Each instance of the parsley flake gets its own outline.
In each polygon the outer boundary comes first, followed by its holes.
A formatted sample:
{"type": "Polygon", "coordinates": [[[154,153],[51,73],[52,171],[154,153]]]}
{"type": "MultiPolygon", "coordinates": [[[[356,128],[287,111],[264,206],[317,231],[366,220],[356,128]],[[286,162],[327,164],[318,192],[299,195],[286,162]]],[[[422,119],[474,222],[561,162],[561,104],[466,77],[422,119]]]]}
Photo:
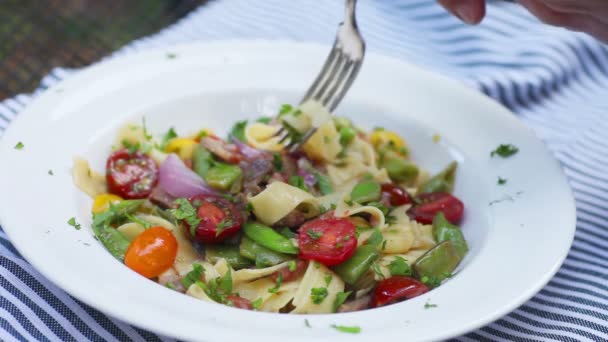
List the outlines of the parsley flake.
{"type": "Polygon", "coordinates": [[[176,218],[180,220],[185,220],[190,227],[190,231],[193,236],[195,235],[195,230],[198,225],[201,221],[197,214],[197,210],[193,207],[187,199],[183,198],[179,198],[174,201],[175,204],[179,205],[179,207],[175,209],[170,209],[169,212],[176,218]]]}
{"type": "Polygon", "coordinates": [[[327,195],[333,192],[333,188],[329,178],[319,173],[316,173],[315,175],[317,182],[318,187],[320,192],[324,195],[327,195]]]}
{"type": "Polygon", "coordinates": [[[507,179],[506,179],[499,177],[498,178],[497,184],[499,185],[503,185],[507,183],[507,179]]]}
{"type": "Polygon", "coordinates": [[[53,170],[49,169],[48,171],[48,175],[49,175],[53,176],[54,174],[53,170]]]}
{"type": "Polygon", "coordinates": [[[163,151],[167,148],[166,147],[170,140],[175,138],[179,136],[177,134],[173,127],[172,126],[164,135],[160,144],[159,149],[163,151]]]}
{"type": "Polygon", "coordinates": [[[308,320],[309,319],[305,319],[304,321],[305,325],[307,328],[311,328],[311,326],[308,320]]]}
{"type": "Polygon", "coordinates": [[[257,298],[256,300],[251,302],[251,304],[254,310],[258,311],[262,303],[262,298],[257,298]]]}
{"type": "Polygon", "coordinates": [[[167,53],[166,56],[167,59],[174,59],[178,56],[174,53],[167,53]]]}
{"type": "Polygon", "coordinates": [[[384,274],[377,263],[375,261],[371,266],[372,269],[376,274],[379,278],[379,279],[383,279],[385,278],[384,274]]]}
{"type": "Polygon", "coordinates": [[[268,290],[269,293],[273,293],[273,294],[277,292],[281,285],[283,281],[283,273],[279,273],[277,280],[274,287],[269,289],[268,290]]]}
{"type": "Polygon", "coordinates": [[[201,280],[203,276],[205,271],[203,266],[199,263],[195,263],[192,265],[193,269],[188,273],[187,273],[185,277],[181,279],[181,281],[185,288],[187,289],[193,284],[196,282],[201,280]]]}
{"type": "Polygon", "coordinates": [[[275,170],[279,172],[281,172],[283,168],[283,164],[281,154],[277,152],[273,153],[273,165],[275,170]]]}
{"type": "Polygon", "coordinates": [[[229,219],[223,219],[223,220],[219,222],[216,226],[216,236],[219,236],[225,229],[230,227],[233,226],[233,221],[229,219]]]}
{"type": "Polygon", "coordinates": [[[353,292],[349,291],[347,292],[338,292],[332,306],[333,310],[333,312],[337,312],[338,308],[343,304],[350,295],[353,292]]]}
{"type": "Polygon", "coordinates": [[[396,256],[390,263],[388,266],[389,271],[392,276],[410,276],[412,275],[412,271],[408,263],[407,264],[407,260],[400,256],[396,256]]]}
{"type": "Polygon", "coordinates": [[[424,305],[425,310],[426,309],[435,308],[439,305],[429,303],[429,301],[427,301],[424,305]]]}
{"type": "Polygon", "coordinates": [[[334,277],[330,274],[327,274],[324,278],[324,279],[326,286],[330,286],[329,285],[331,282],[333,278],[334,277]]]}
{"type": "Polygon", "coordinates": [[[308,191],[308,188],[305,182],[304,177],[296,175],[294,175],[289,178],[289,184],[300,189],[304,191],[308,191]]]}
{"type": "Polygon", "coordinates": [[[14,146],[14,149],[19,150],[23,149],[24,148],[24,144],[20,141],[14,146]]]}
{"type": "Polygon", "coordinates": [[[500,144],[495,150],[490,153],[490,156],[493,157],[496,155],[501,156],[499,157],[505,158],[509,157],[517,153],[519,150],[517,147],[511,144],[500,144]]]}
{"type": "Polygon", "coordinates": [[[294,260],[290,260],[287,265],[288,265],[288,268],[290,272],[294,272],[296,269],[296,261],[294,260]]]}
{"type": "Polygon", "coordinates": [[[289,104],[283,104],[280,109],[279,112],[279,116],[285,115],[293,110],[293,106],[289,104]]]}
{"type": "Polygon", "coordinates": [[[357,326],[344,326],[332,324],[331,327],[339,331],[344,333],[357,334],[361,332],[361,328],[357,326]]]}
{"type": "Polygon", "coordinates": [[[328,295],[328,293],[327,288],[322,287],[324,288],[312,288],[311,291],[310,297],[314,304],[321,304],[328,295]]]}
{"type": "Polygon", "coordinates": [[[75,217],[73,217],[69,219],[67,223],[71,226],[73,226],[76,230],[80,230],[81,229],[81,225],[76,221],[75,217]]]}
{"type": "Polygon", "coordinates": [[[318,240],[319,239],[323,236],[323,232],[316,232],[311,229],[308,229],[306,233],[307,233],[308,236],[314,240],[318,240]]]}

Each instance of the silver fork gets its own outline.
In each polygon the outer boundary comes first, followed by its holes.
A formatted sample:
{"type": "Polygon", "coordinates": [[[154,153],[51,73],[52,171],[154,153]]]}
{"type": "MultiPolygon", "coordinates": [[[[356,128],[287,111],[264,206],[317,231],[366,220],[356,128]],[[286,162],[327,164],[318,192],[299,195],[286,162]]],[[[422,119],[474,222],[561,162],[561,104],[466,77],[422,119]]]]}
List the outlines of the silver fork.
{"type": "MultiPolygon", "coordinates": [[[[330,112],[336,108],[353,83],[361,67],[365,53],[365,43],[358,29],[355,14],[356,0],[345,0],[345,19],[338,27],[337,35],[333,46],[319,74],[299,104],[312,99],[318,101],[328,108],[330,112]]],[[[285,146],[290,153],[298,150],[316,131],[318,127],[312,127],[297,141],[291,141],[285,146]]],[[[275,136],[279,137],[282,144],[291,136],[289,131],[283,127],[276,132],[275,136]]]]}

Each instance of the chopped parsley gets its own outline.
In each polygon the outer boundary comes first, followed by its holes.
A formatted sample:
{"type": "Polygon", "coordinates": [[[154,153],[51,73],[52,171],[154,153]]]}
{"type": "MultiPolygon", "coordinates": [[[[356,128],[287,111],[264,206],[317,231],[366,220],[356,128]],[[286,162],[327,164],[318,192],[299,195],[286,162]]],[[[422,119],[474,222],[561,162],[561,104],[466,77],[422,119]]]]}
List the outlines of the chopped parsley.
{"type": "Polygon", "coordinates": [[[308,236],[314,240],[318,240],[319,239],[323,236],[323,232],[316,232],[311,229],[308,229],[306,233],[307,233],[308,236]]]}
{"type": "Polygon", "coordinates": [[[426,309],[435,308],[439,305],[429,303],[429,301],[427,301],[424,305],[425,310],[426,309]]]}
{"type": "Polygon", "coordinates": [[[391,209],[383,205],[382,203],[374,201],[375,202],[370,202],[366,204],[377,208],[386,216],[388,215],[391,209]]]}
{"type": "Polygon", "coordinates": [[[134,144],[129,141],[125,139],[125,140],[122,141],[122,145],[126,148],[129,154],[133,154],[137,152],[140,148],[140,143],[138,142],[134,144]]]}
{"type": "Polygon", "coordinates": [[[254,310],[258,311],[262,303],[262,298],[257,298],[256,300],[251,302],[251,304],[254,310]]]}
{"type": "Polygon", "coordinates": [[[382,243],[381,249],[383,252],[386,248],[386,245],[388,240],[384,240],[382,243]]]}
{"type": "Polygon", "coordinates": [[[261,117],[256,120],[257,122],[265,124],[268,124],[273,120],[269,117],[261,117]]]}
{"type": "Polygon", "coordinates": [[[289,184],[302,190],[307,191],[308,191],[308,188],[306,184],[305,183],[304,177],[296,175],[294,175],[289,178],[289,184]]]}
{"type": "Polygon", "coordinates": [[[169,282],[165,284],[166,287],[172,290],[176,290],[175,286],[171,283],[169,282]]]}
{"type": "Polygon", "coordinates": [[[400,256],[396,256],[390,263],[388,266],[389,271],[392,276],[410,276],[412,275],[412,271],[408,263],[407,264],[407,260],[400,256]]]}
{"type": "Polygon", "coordinates": [[[199,280],[195,282],[210,298],[219,303],[230,304],[227,300],[226,296],[231,294],[233,285],[232,280],[231,272],[230,270],[224,274],[224,276],[215,278],[211,280],[206,285],[203,281],[199,280]]]}
{"type": "Polygon", "coordinates": [[[295,272],[296,268],[297,265],[295,260],[291,260],[287,263],[289,271],[293,272],[294,270],[295,272]]]}
{"type": "Polygon", "coordinates": [[[284,227],[280,232],[280,234],[288,238],[288,239],[292,239],[297,238],[297,234],[292,231],[287,227],[284,227]]]}
{"type": "Polygon", "coordinates": [[[244,121],[240,121],[235,123],[231,130],[230,135],[236,139],[237,139],[242,142],[246,142],[245,132],[246,124],[247,126],[247,122],[245,119],[244,121]]]}
{"type": "Polygon", "coordinates": [[[150,141],[153,137],[151,134],[150,135],[147,129],[146,122],[146,121],[145,117],[142,117],[142,127],[144,136],[147,141],[150,141]]]}
{"type": "Polygon", "coordinates": [[[329,285],[331,282],[333,278],[334,277],[330,274],[327,274],[324,278],[324,279],[326,286],[330,286],[329,285]]]}
{"type": "Polygon", "coordinates": [[[170,209],[169,212],[176,218],[180,220],[185,220],[190,227],[190,232],[194,237],[196,228],[201,221],[197,214],[197,210],[193,207],[187,199],[183,198],[179,198],[174,201],[175,204],[179,205],[179,207],[175,209],[170,209]]]}
{"type": "Polygon", "coordinates": [[[254,211],[254,208],[252,203],[251,202],[247,202],[246,207],[245,205],[245,210],[250,212],[254,211]]]}
{"type": "Polygon", "coordinates": [[[332,306],[333,310],[333,312],[337,312],[338,308],[343,304],[350,295],[353,292],[349,291],[347,292],[338,292],[332,306]]]}
{"type": "Polygon", "coordinates": [[[373,232],[370,236],[366,242],[366,244],[377,246],[381,244],[383,240],[383,236],[381,232],[378,228],[375,228],[373,232]]]}
{"type": "Polygon", "coordinates": [[[163,151],[167,148],[166,147],[170,140],[175,138],[179,136],[177,134],[173,127],[172,126],[164,135],[160,144],[159,149],[163,151]]]}
{"type": "Polygon", "coordinates": [[[49,175],[53,176],[54,174],[53,170],[49,169],[48,171],[48,175],[49,175]]]}
{"type": "Polygon", "coordinates": [[[375,262],[373,263],[372,263],[371,267],[374,272],[380,279],[384,279],[385,278],[384,274],[377,263],[375,262]]]}
{"type": "Polygon", "coordinates": [[[311,328],[311,326],[308,320],[309,319],[305,319],[304,321],[305,325],[307,328],[311,328]]]}
{"type": "Polygon", "coordinates": [[[140,225],[145,229],[152,227],[152,224],[149,223],[136,216],[134,216],[128,213],[125,213],[125,216],[131,221],[140,225]]]}
{"type": "Polygon", "coordinates": [[[279,289],[283,281],[283,274],[281,273],[279,273],[277,280],[274,287],[273,287],[269,289],[268,290],[269,293],[276,293],[279,289]]]}
{"type": "Polygon", "coordinates": [[[500,144],[495,150],[490,153],[490,156],[493,157],[496,155],[501,156],[499,157],[505,158],[509,157],[517,153],[519,150],[517,147],[511,144],[500,144]]]}
{"type": "Polygon", "coordinates": [[[350,199],[346,200],[348,199],[344,199],[344,203],[349,206],[353,206],[354,202],[350,199]]]}
{"type": "Polygon", "coordinates": [[[193,284],[197,281],[201,280],[203,276],[205,271],[203,266],[199,263],[195,263],[194,262],[192,271],[188,272],[185,277],[181,279],[181,281],[185,288],[187,289],[193,284]]]}
{"type": "Polygon", "coordinates": [[[178,56],[174,53],[167,53],[166,57],[168,58],[166,59],[174,59],[178,56]]]}
{"type": "Polygon", "coordinates": [[[283,164],[281,154],[277,152],[273,153],[273,165],[275,170],[279,172],[281,172],[283,168],[283,164]]]}
{"type": "Polygon", "coordinates": [[[310,297],[314,304],[321,304],[328,295],[328,293],[327,288],[323,287],[324,288],[312,288],[311,291],[310,297]]]}
{"type": "Polygon", "coordinates": [[[14,146],[14,149],[19,150],[23,149],[24,148],[24,144],[20,141],[14,146]]]}
{"type": "Polygon", "coordinates": [[[73,217],[69,219],[67,223],[71,226],[72,226],[76,229],[79,230],[81,229],[81,225],[76,221],[75,217],[73,217]]]}
{"type": "Polygon", "coordinates": [[[361,332],[361,328],[357,326],[344,326],[332,324],[331,327],[338,331],[345,333],[356,334],[360,333],[361,332]]]}
{"type": "Polygon", "coordinates": [[[499,185],[503,185],[507,183],[507,179],[506,179],[499,177],[498,178],[497,184],[499,185]]]}
{"type": "Polygon", "coordinates": [[[432,288],[436,287],[440,285],[442,281],[443,280],[438,277],[434,277],[424,276],[419,280],[425,284],[432,288]]]}
{"type": "Polygon", "coordinates": [[[300,116],[303,112],[299,109],[297,109],[293,112],[293,116],[296,117],[300,116]]]}
{"type": "Polygon", "coordinates": [[[225,218],[216,225],[216,236],[218,236],[227,228],[233,226],[233,221],[225,218]]]}
{"type": "Polygon", "coordinates": [[[293,106],[289,104],[283,104],[280,108],[279,112],[279,116],[285,115],[293,110],[293,106]]]}
{"type": "Polygon", "coordinates": [[[329,194],[333,192],[333,188],[329,179],[325,176],[319,173],[316,173],[315,175],[317,182],[318,187],[320,192],[324,195],[325,195],[329,194]]]}

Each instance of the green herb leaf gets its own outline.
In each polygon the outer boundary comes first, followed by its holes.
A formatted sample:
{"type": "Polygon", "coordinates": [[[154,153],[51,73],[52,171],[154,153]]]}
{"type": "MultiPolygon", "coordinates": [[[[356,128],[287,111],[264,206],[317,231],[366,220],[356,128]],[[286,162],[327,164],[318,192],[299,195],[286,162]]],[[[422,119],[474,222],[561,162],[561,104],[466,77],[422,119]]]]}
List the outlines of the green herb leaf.
{"type": "Polygon", "coordinates": [[[333,310],[331,311],[336,312],[337,312],[338,308],[343,304],[350,295],[353,292],[349,291],[347,292],[338,292],[332,306],[333,310]]]}
{"type": "Polygon", "coordinates": [[[315,176],[317,181],[317,185],[319,189],[319,190],[323,195],[327,195],[331,193],[333,193],[333,187],[328,177],[319,173],[316,173],[315,176]]]}
{"type": "Polygon", "coordinates": [[[493,157],[496,155],[501,156],[499,157],[505,158],[509,157],[517,153],[519,150],[517,147],[511,144],[500,144],[495,150],[490,153],[490,156],[493,157]]]}
{"type": "Polygon", "coordinates": [[[192,271],[188,272],[185,277],[181,279],[181,281],[185,288],[187,289],[193,284],[197,281],[201,280],[205,271],[203,266],[199,263],[195,263],[194,262],[192,271]]]}
{"type": "Polygon", "coordinates": [[[216,236],[218,236],[227,228],[232,226],[233,225],[233,221],[225,218],[216,225],[216,236]]]}
{"type": "Polygon", "coordinates": [[[283,168],[283,164],[281,154],[277,152],[273,153],[273,165],[275,170],[279,172],[281,172],[283,168]]]}
{"type": "Polygon", "coordinates": [[[324,278],[324,279],[326,286],[330,286],[329,285],[331,282],[333,278],[334,277],[330,274],[327,274],[324,278]]]}
{"type": "Polygon", "coordinates": [[[185,220],[190,227],[190,231],[193,236],[195,235],[195,230],[198,225],[201,221],[197,214],[197,210],[193,207],[187,199],[183,198],[179,198],[173,202],[178,205],[178,208],[168,210],[176,219],[185,220]]]}
{"type": "Polygon", "coordinates": [[[14,146],[14,149],[19,150],[23,149],[24,148],[24,144],[20,141],[14,146]]]}
{"type": "Polygon", "coordinates": [[[54,174],[53,170],[49,169],[48,171],[48,175],[49,175],[53,176],[54,174]]]}
{"type": "Polygon", "coordinates": [[[283,104],[280,109],[279,112],[279,116],[285,115],[293,110],[293,106],[289,104],[283,104]]]}
{"type": "Polygon", "coordinates": [[[133,154],[137,152],[140,148],[140,143],[138,142],[134,144],[127,140],[123,140],[122,143],[123,145],[127,150],[129,154],[133,154]]]}
{"type": "Polygon", "coordinates": [[[260,123],[267,124],[269,124],[272,120],[272,118],[268,117],[261,117],[256,120],[256,121],[260,123]]]}
{"type": "Polygon", "coordinates": [[[295,260],[290,260],[288,263],[288,267],[289,271],[291,271],[292,272],[296,270],[296,267],[297,265],[295,260]]]}
{"type": "Polygon", "coordinates": [[[153,137],[148,131],[147,129],[146,122],[146,118],[144,117],[142,117],[142,127],[144,136],[146,140],[150,141],[153,137]]]}
{"type": "Polygon", "coordinates": [[[314,240],[318,240],[319,239],[323,236],[323,232],[316,232],[311,229],[308,229],[306,233],[307,233],[308,236],[314,240]]]}
{"type": "Polygon", "coordinates": [[[375,202],[371,202],[367,203],[367,205],[376,207],[377,208],[382,211],[385,216],[387,216],[389,213],[391,209],[383,205],[382,203],[373,201],[375,202]]]}
{"type": "Polygon", "coordinates": [[[297,238],[297,234],[292,231],[287,227],[284,227],[280,232],[280,234],[288,238],[288,239],[292,239],[297,238]]]}
{"type": "Polygon", "coordinates": [[[336,330],[344,333],[357,334],[361,332],[361,328],[357,326],[341,326],[333,324],[333,325],[330,326],[336,330]]]}
{"type": "Polygon", "coordinates": [[[366,244],[372,245],[373,246],[377,246],[381,244],[384,238],[381,232],[378,228],[375,228],[374,231],[371,236],[370,236],[366,242],[366,244]]]}
{"type": "Polygon", "coordinates": [[[71,226],[72,226],[76,229],[79,230],[81,229],[81,225],[76,221],[75,217],[73,217],[69,219],[67,223],[71,226]]]}
{"type": "Polygon", "coordinates": [[[233,283],[230,269],[228,269],[228,271],[220,278],[219,283],[219,288],[226,294],[230,294],[232,291],[233,283]]]}
{"type": "Polygon", "coordinates": [[[408,263],[407,264],[407,260],[400,256],[396,256],[390,263],[388,266],[389,271],[391,275],[396,276],[410,276],[412,275],[412,271],[408,263]]]}
{"type": "Polygon", "coordinates": [[[312,288],[311,291],[310,297],[314,304],[321,304],[328,295],[328,293],[327,288],[322,287],[324,288],[312,288]]]}
{"type": "Polygon", "coordinates": [[[384,279],[385,278],[384,274],[377,263],[375,261],[373,264],[372,262],[371,269],[376,273],[380,279],[384,279]]]}
{"type": "Polygon", "coordinates": [[[170,140],[175,138],[179,136],[177,134],[173,127],[171,127],[164,135],[161,142],[159,149],[163,151],[167,148],[166,147],[170,140]]]}
{"type": "Polygon", "coordinates": [[[166,59],[174,59],[178,56],[174,53],[167,53],[166,57],[168,58],[166,59]]]}
{"type": "Polygon", "coordinates": [[[440,285],[442,281],[439,277],[434,277],[424,276],[419,280],[425,284],[432,288],[434,288],[440,285]]]}
{"type": "Polygon", "coordinates": [[[303,177],[301,176],[294,175],[289,178],[289,184],[302,190],[307,191],[308,191],[308,189],[307,185],[306,185],[303,177]]]}
{"type": "Polygon", "coordinates": [[[125,216],[131,221],[140,225],[145,229],[152,227],[152,224],[141,219],[128,213],[126,213],[125,216]]]}
{"type": "Polygon", "coordinates": [[[247,121],[246,120],[244,121],[240,121],[235,123],[231,130],[231,135],[242,142],[246,142],[245,131],[245,129],[247,125],[247,121]]]}
{"type": "Polygon", "coordinates": [[[276,293],[282,284],[283,280],[283,274],[281,273],[279,273],[277,280],[274,287],[269,289],[268,290],[269,293],[276,293]]]}
{"type": "Polygon", "coordinates": [[[497,184],[499,185],[503,185],[507,183],[507,179],[504,179],[500,177],[498,177],[498,179],[497,184]]]}
{"type": "Polygon", "coordinates": [[[425,309],[435,308],[439,305],[429,303],[429,301],[427,301],[424,306],[425,309]]]}
{"type": "Polygon", "coordinates": [[[305,319],[304,321],[305,325],[307,328],[311,328],[311,326],[308,320],[309,319],[305,319]]]}
{"type": "Polygon", "coordinates": [[[251,304],[254,310],[258,311],[263,301],[262,298],[257,298],[256,300],[251,302],[251,304]]]}

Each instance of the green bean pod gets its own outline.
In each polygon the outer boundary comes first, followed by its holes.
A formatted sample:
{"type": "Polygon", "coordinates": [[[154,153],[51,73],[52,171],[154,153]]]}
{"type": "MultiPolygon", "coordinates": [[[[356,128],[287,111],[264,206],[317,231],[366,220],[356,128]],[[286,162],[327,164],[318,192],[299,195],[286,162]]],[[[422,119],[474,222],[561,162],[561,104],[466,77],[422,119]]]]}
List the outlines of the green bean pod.
{"type": "Polygon", "coordinates": [[[362,181],[354,186],[351,192],[350,197],[351,200],[358,203],[365,203],[373,201],[378,201],[381,196],[381,187],[379,183],[374,181],[362,181]]]}
{"type": "Polygon", "coordinates": [[[231,189],[235,183],[241,179],[243,174],[242,170],[238,165],[234,165],[221,163],[216,162],[212,167],[208,169],[205,179],[210,186],[217,189],[225,191],[231,189]]]}
{"type": "Polygon", "coordinates": [[[273,229],[262,224],[249,222],[243,225],[243,231],[246,236],[261,245],[273,251],[281,253],[292,254],[298,254],[299,250],[290,240],[277,232],[273,229]]]}
{"type": "Polygon", "coordinates": [[[435,217],[432,224],[433,228],[433,233],[434,237],[437,242],[450,241],[458,253],[461,258],[465,258],[464,257],[468,251],[467,243],[462,232],[459,227],[452,224],[447,220],[442,212],[439,212],[435,217]]]}
{"type": "Polygon", "coordinates": [[[379,258],[379,254],[376,250],[376,246],[370,245],[364,245],[357,248],[354,254],[347,260],[341,264],[332,269],[338,274],[342,280],[351,285],[355,284],[370,268],[373,262],[379,258]]]}
{"type": "Polygon", "coordinates": [[[426,277],[430,282],[426,284],[432,287],[438,286],[443,280],[451,276],[451,272],[457,267],[461,260],[459,253],[450,240],[447,240],[440,243],[421,256],[414,264],[414,270],[417,278],[424,281],[426,277]]]}
{"type": "Polygon", "coordinates": [[[240,255],[246,258],[255,262],[256,267],[266,267],[275,265],[284,262],[294,259],[290,256],[285,254],[275,252],[257,243],[245,236],[244,236],[241,241],[239,248],[240,255]]]}
{"type": "Polygon", "coordinates": [[[454,187],[456,172],[458,164],[454,161],[448,165],[445,169],[431,178],[420,186],[417,193],[423,193],[444,192],[451,193],[454,187]]]}
{"type": "Polygon", "coordinates": [[[390,178],[395,181],[402,182],[406,182],[415,180],[419,174],[419,170],[417,166],[413,163],[407,160],[394,151],[388,149],[384,151],[383,156],[381,163],[381,166],[385,168],[390,178]]]}
{"type": "Polygon", "coordinates": [[[205,249],[205,255],[208,262],[215,263],[221,259],[225,259],[232,268],[237,269],[245,268],[252,265],[252,261],[244,257],[240,254],[239,247],[235,246],[217,245],[208,245],[205,249]]]}
{"type": "Polygon", "coordinates": [[[201,146],[198,145],[194,147],[192,157],[192,163],[193,169],[203,180],[206,176],[208,171],[214,162],[211,153],[201,146]]]}

